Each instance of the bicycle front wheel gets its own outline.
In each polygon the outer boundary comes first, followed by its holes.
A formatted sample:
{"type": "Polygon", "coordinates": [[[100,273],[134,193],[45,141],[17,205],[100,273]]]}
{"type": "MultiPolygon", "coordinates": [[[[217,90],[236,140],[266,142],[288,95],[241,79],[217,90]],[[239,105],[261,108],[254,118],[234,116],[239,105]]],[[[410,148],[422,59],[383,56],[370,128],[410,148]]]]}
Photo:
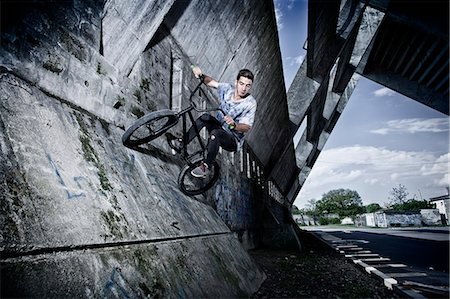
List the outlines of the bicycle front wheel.
{"type": "Polygon", "coordinates": [[[209,172],[206,177],[202,178],[197,178],[191,175],[191,171],[202,163],[203,159],[201,158],[189,164],[184,167],[179,175],[178,180],[178,185],[181,191],[185,194],[189,196],[198,195],[204,193],[214,185],[219,177],[220,169],[218,164],[215,160],[213,164],[210,168],[209,172]]]}
{"type": "Polygon", "coordinates": [[[126,130],[122,137],[122,141],[125,146],[130,147],[137,146],[150,141],[160,136],[170,128],[174,126],[178,121],[178,117],[174,111],[168,109],[164,109],[150,113],[144,116],[139,119],[131,126],[126,130]]]}

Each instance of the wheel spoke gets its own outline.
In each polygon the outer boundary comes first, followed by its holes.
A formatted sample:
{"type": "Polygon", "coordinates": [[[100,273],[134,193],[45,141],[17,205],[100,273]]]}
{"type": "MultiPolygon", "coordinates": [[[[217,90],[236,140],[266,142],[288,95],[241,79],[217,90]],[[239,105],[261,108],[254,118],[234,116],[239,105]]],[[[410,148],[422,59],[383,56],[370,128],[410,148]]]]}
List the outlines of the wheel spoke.
{"type": "Polygon", "coordinates": [[[124,134],[122,138],[124,145],[129,146],[133,146],[142,144],[150,141],[158,137],[178,122],[178,119],[174,112],[170,110],[160,110],[149,114],[144,116],[136,121],[124,134]]]}
{"type": "Polygon", "coordinates": [[[219,169],[217,163],[214,163],[209,170],[209,174],[205,177],[199,178],[192,176],[191,171],[199,165],[199,163],[195,163],[189,167],[185,167],[180,174],[179,181],[178,181],[180,189],[182,192],[188,195],[197,195],[203,193],[207,190],[211,188],[217,180],[219,175],[219,169]]]}

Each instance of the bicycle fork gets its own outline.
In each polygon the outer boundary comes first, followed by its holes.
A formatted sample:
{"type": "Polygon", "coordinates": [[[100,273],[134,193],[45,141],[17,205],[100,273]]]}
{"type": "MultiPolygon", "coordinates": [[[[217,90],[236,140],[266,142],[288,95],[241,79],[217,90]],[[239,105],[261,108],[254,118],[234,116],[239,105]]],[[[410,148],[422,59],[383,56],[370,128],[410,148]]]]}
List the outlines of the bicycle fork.
{"type": "Polygon", "coordinates": [[[183,143],[184,145],[183,148],[183,155],[189,163],[190,159],[198,154],[202,154],[202,155],[204,159],[204,154],[206,150],[206,147],[200,135],[200,132],[197,127],[194,118],[192,114],[191,109],[187,109],[187,110],[183,112],[185,113],[181,112],[182,116],[183,143]],[[189,118],[195,131],[198,142],[199,141],[201,148],[201,150],[197,151],[190,155],[189,154],[187,149],[188,131],[187,127],[186,112],[189,116],[189,118]]]}

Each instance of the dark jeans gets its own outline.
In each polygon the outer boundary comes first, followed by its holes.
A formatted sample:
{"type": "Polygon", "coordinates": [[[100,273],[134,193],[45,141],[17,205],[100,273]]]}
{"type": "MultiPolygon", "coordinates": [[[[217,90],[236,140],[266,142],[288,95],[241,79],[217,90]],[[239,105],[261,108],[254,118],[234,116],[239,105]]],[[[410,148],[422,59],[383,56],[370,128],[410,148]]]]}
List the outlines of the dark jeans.
{"type": "Polygon", "coordinates": [[[209,137],[207,147],[207,156],[205,162],[208,166],[211,166],[215,159],[219,150],[219,146],[228,151],[233,152],[237,150],[237,146],[236,141],[233,135],[229,132],[225,131],[222,127],[221,123],[214,117],[209,114],[205,113],[198,118],[195,122],[193,126],[188,130],[187,135],[187,143],[190,143],[196,136],[196,127],[198,132],[205,126],[209,134],[209,137]]]}

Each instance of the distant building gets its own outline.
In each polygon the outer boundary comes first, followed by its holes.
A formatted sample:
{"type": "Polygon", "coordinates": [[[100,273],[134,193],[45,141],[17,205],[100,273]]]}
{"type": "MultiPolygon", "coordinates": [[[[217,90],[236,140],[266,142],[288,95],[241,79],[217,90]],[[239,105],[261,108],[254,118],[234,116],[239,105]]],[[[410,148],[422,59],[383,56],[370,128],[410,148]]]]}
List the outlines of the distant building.
{"type": "Polygon", "coordinates": [[[447,189],[447,195],[438,196],[438,197],[429,198],[430,204],[434,205],[436,209],[438,209],[442,219],[442,222],[446,225],[450,224],[449,223],[450,207],[450,194],[448,186],[447,189]]]}

